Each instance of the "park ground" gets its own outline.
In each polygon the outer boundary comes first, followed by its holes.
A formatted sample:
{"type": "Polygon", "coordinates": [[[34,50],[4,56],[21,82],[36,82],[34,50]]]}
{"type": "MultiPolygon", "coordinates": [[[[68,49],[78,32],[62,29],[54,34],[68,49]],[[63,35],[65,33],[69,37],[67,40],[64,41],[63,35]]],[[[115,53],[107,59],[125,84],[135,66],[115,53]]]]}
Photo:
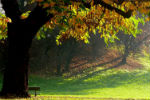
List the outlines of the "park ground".
{"type": "Polygon", "coordinates": [[[97,58],[93,58],[95,62],[91,62],[89,63],[85,61],[88,59],[83,59],[79,61],[79,58],[75,58],[73,62],[78,61],[79,63],[75,65],[72,65],[72,71],[65,73],[61,76],[51,76],[38,74],[38,76],[36,73],[30,75],[29,86],[40,86],[41,90],[37,92],[39,96],[35,97],[34,96],[34,91],[30,91],[31,95],[32,93],[32,98],[26,99],[29,100],[146,100],[150,99],[150,56],[149,54],[144,52],[141,57],[137,55],[137,56],[133,58],[133,56],[129,56],[126,64],[119,64],[120,60],[119,56],[114,52],[116,51],[112,51],[101,57],[101,59],[97,58]],[[78,65],[77,69],[75,66],[77,66],[78,65]]]}

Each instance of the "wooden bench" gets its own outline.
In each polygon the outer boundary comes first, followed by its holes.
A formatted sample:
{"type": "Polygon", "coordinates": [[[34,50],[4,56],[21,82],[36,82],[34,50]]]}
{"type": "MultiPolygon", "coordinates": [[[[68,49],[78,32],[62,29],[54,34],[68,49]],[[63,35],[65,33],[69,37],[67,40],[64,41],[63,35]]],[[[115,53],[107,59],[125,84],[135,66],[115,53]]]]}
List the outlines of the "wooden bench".
{"type": "Polygon", "coordinates": [[[36,97],[37,93],[36,91],[40,91],[40,87],[28,87],[28,90],[34,90],[35,91],[35,95],[36,97]]]}

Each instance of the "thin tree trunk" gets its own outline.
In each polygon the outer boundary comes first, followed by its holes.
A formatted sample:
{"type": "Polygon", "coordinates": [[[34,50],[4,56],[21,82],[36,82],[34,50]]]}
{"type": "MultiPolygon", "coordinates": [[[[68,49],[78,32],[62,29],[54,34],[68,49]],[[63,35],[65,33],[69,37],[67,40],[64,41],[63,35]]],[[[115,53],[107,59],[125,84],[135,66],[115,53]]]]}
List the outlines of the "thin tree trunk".
{"type": "Polygon", "coordinates": [[[129,54],[129,47],[128,43],[125,43],[124,54],[122,59],[121,64],[126,64],[127,62],[127,58],[129,54]]]}
{"type": "MultiPolygon", "coordinates": [[[[65,67],[65,72],[69,72],[70,70],[70,63],[74,55],[75,47],[77,46],[75,41],[73,40],[67,42],[70,42],[67,44],[67,48],[68,52],[67,55],[65,67]]],[[[66,50],[65,49],[65,51],[66,51],[66,50]]]]}
{"type": "Polygon", "coordinates": [[[62,49],[59,45],[57,48],[57,60],[56,58],[57,62],[57,70],[56,75],[61,76],[62,74],[61,68],[62,64],[61,66],[62,62],[62,54],[61,56],[62,51],[61,53],[62,49]]]}

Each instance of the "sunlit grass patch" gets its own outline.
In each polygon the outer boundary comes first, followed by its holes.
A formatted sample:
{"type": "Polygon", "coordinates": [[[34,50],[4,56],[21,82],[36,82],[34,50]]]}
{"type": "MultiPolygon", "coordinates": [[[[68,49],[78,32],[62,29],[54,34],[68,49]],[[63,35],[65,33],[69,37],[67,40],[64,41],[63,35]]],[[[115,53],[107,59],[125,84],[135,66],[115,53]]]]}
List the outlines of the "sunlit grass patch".
{"type": "Polygon", "coordinates": [[[140,63],[145,67],[143,68],[150,69],[150,54],[144,51],[143,50],[143,55],[144,56],[140,57],[139,58],[140,63]]]}
{"type": "MultiPolygon", "coordinates": [[[[109,98],[143,98],[147,99],[150,98],[150,77],[150,71],[144,70],[133,70],[135,71],[121,70],[112,69],[110,70],[109,70],[101,72],[94,74],[93,75],[94,71],[86,76],[86,75],[80,77],[72,78],[56,77],[46,78],[35,76],[31,76],[30,81],[31,82],[29,82],[31,86],[39,86],[41,87],[40,96],[65,96],[82,97],[86,97],[109,98]]],[[[98,69],[101,70],[103,69],[98,69]]]]}
{"type": "MultiPolygon", "coordinates": [[[[101,99],[102,100],[114,100],[127,99],[131,98],[134,99],[140,99],[138,100],[145,99],[150,99],[150,58],[149,53],[145,55],[136,60],[138,61],[145,67],[141,68],[141,66],[139,69],[135,68],[136,69],[131,70],[120,68],[121,67],[123,66],[111,67],[115,65],[111,63],[109,67],[108,68],[108,64],[106,64],[92,68],[88,68],[81,73],[79,73],[75,76],[70,77],[66,77],[62,76],[63,77],[59,77],[53,76],[55,77],[49,77],[37,75],[30,75],[29,82],[29,86],[40,86],[41,90],[42,91],[37,91],[38,96],[34,98],[34,90],[33,92],[29,91],[33,96],[30,100],[87,100],[87,98],[91,98],[89,99],[92,100],[93,97],[94,99],[95,100],[101,100],[99,99],[102,98],[112,98],[110,99],[101,99]],[[112,99],[113,98],[119,98],[120,99],[112,99]]],[[[135,66],[134,64],[133,62],[133,66],[135,66]]]]}

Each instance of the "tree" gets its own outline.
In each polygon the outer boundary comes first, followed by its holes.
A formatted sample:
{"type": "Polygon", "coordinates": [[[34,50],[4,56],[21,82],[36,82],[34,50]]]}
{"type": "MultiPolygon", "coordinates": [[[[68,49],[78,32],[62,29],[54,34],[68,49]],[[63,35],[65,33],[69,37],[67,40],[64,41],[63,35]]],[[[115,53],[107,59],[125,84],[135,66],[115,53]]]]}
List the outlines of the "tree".
{"type": "Polygon", "coordinates": [[[136,19],[136,12],[139,11],[145,14],[149,14],[150,1],[146,0],[140,1],[142,0],[32,0],[31,4],[35,2],[35,8],[31,12],[26,15],[22,14],[22,13],[19,7],[18,0],[1,0],[6,16],[10,18],[7,24],[8,46],[8,59],[6,67],[4,73],[3,85],[2,87],[1,96],[6,96],[6,97],[10,96],[19,97],[29,97],[28,90],[28,73],[29,63],[28,65],[29,57],[29,50],[33,39],[36,35],[40,35],[39,31],[42,26],[45,30],[49,28],[55,28],[53,27],[58,26],[62,29],[56,40],[57,44],[61,45],[61,42],[71,37],[75,38],[78,40],[83,40],[86,44],[88,41],[90,31],[92,30],[94,34],[96,29],[99,29],[99,32],[104,39],[107,44],[109,40],[110,41],[114,41],[115,37],[117,39],[116,35],[120,29],[121,30],[134,35],[135,36],[137,34],[135,25],[137,21],[142,19],[136,19]]]}
{"type": "Polygon", "coordinates": [[[8,44],[9,42],[8,51],[8,64],[5,69],[4,75],[3,84],[1,95],[7,95],[11,94],[15,96],[25,97],[29,96],[27,92],[28,84],[28,64],[29,56],[28,52],[32,42],[32,40],[37,32],[40,28],[44,24],[53,16],[50,14],[47,16],[46,10],[39,6],[36,7],[32,12],[28,18],[23,20],[20,18],[21,14],[18,4],[16,0],[3,0],[2,2],[4,10],[5,10],[6,16],[10,17],[12,21],[12,23],[8,23],[8,44]],[[41,15],[38,15],[39,12],[41,12],[41,15]]]}
{"type": "MultiPolygon", "coordinates": [[[[145,41],[148,41],[150,37],[150,35],[147,29],[149,28],[147,27],[142,28],[142,27],[141,25],[142,30],[145,30],[141,33],[143,34],[138,34],[136,38],[132,35],[120,33],[119,36],[119,38],[122,40],[118,41],[117,40],[117,45],[123,45],[124,47],[122,59],[121,63],[124,64],[128,63],[127,62],[127,58],[132,52],[132,55],[134,55],[138,53],[144,49],[140,47],[143,45],[145,45],[149,43],[145,41]]],[[[150,24],[146,23],[147,26],[150,26],[148,25],[150,24]]]]}

